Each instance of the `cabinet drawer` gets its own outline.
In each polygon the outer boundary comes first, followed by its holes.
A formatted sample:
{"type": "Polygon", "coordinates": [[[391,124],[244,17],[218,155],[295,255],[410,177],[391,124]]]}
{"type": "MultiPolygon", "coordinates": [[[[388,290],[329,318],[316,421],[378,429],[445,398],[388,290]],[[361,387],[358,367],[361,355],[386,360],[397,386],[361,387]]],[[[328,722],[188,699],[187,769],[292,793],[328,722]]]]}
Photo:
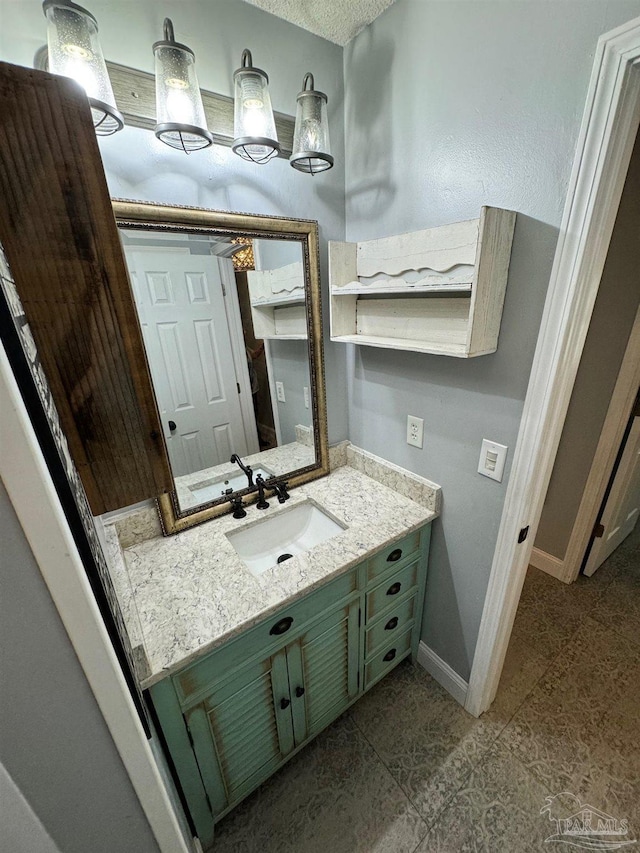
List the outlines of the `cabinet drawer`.
{"type": "Polygon", "coordinates": [[[393,606],[396,601],[416,586],[418,573],[419,560],[417,559],[389,577],[367,594],[366,601],[366,619],[368,623],[377,616],[393,606]]]}
{"type": "Polygon", "coordinates": [[[399,602],[391,608],[366,631],[365,648],[365,654],[368,659],[382,644],[387,645],[400,635],[415,618],[417,597],[414,595],[399,602]]]}
{"type": "Polygon", "coordinates": [[[369,561],[368,565],[367,578],[369,582],[373,580],[384,572],[391,569],[396,564],[404,564],[410,557],[418,552],[420,544],[420,530],[417,530],[408,536],[388,546],[369,561]]]}
{"type": "Polygon", "coordinates": [[[411,649],[411,641],[412,633],[410,629],[407,632],[388,644],[365,665],[365,678],[364,683],[365,691],[374,682],[389,670],[393,668],[411,649]]]}
{"type": "Polygon", "coordinates": [[[285,646],[300,634],[301,630],[328,608],[346,598],[357,590],[357,571],[350,571],[291,605],[283,608],[256,626],[212,652],[177,675],[173,679],[178,696],[182,705],[191,704],[213,685],[223,680],[238,666],[257,654],[268,652],[269,648],[277,649],[285,646]]]}

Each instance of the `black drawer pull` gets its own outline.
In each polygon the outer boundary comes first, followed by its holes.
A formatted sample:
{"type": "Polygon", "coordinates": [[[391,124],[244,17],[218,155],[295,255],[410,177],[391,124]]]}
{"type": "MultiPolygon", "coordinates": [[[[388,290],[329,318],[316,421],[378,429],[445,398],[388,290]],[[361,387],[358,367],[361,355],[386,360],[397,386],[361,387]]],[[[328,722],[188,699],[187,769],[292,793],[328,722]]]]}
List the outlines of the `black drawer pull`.
{"type": "Polygon", "coordinates": [[[304,695],[305,691],[304,687],[298,686],[295,691],[296,698],[300,698],[304,695]]]}
{"type": "Polygon", "coordinates": [[[290,703],[290,699],[284,697],[281,701],[280,706],[282,710],[284,710],[289,707],[290,703]]]}
{"type": "Polygon", "coordinates": [[[392,660],[395,658],[396,654],[396,650],[397,649],[393,648],[384,655],[383,660],[383,661],[387,662],[392,660]]]}
{"type": "Polygon", "coordinates": [[[401,559],[402,555],[402,549],[399,548],[392,551],[387,557],[387,561],[391,562],[395,562],[401,559]]]}
{"type": "Polygon", "coordinates": [[[398,623],[398,617],[394,617],[389,620],[385,626],[385,630],[393,630],[397,627],[398,623]]]}
{"type": "Polygon", "coordinates": [[[392,595],[396,595],[401,589],[401,583],[399,582],[395,582],[395,583],[391,585],[386,594],[391,596],[392,595]]]}
{"type": "Polygon", "coordinates": [[[270,632],[271,635],[279,635],[284,633],[289,630],[293,622],[293,617],[285,617],[274,625],[271,629],[270,632]]]}

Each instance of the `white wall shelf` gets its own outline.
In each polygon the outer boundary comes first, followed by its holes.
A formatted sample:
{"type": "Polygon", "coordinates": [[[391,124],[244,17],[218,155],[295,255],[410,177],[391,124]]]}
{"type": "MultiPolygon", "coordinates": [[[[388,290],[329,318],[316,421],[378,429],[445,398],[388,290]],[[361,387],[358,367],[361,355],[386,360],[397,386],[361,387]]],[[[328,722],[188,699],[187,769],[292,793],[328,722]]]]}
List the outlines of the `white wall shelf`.
{"type": "Polygon", "coordinates": [[[296,262],[276,269],[248,271],[247,276],[250,295],[255,338],[274,340],[307,340],[306,305],[304,283],[304,271],[302,262],[296,262]]]}
{"type": "Polygon", "coordinates": [[[483,207],[479,218],[402,235],[357,243],[329,242],[331,339],[335,341],[466,358],[488,354],[496,350],[504,300],[516,214],[504,209],[483,207]]]}

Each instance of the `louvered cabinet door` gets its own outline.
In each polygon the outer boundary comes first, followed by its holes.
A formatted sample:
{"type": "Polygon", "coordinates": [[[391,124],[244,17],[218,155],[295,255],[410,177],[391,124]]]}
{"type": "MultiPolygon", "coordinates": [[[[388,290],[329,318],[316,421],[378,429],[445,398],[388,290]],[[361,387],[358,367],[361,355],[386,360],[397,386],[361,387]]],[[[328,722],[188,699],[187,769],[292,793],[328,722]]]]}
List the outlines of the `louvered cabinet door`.
{"type": "Polygon", "coordinates": [[[298,640],[287,647],[287,661],[292,704],[295,741],[297,746],[322,729],[342,712],[357,695],[359,688],[358,670],[359,664],[359,598],[337,609],[307,632],[298,640]]]}
{"type": "Polygon", "coordinates": [[[186,713],[185,717],[204,784],[215,818],[271,774],[293,748],[294,742],[285,649],[262,662],[251,664],[238,672],[237,676],[213,692],[200,704],[186,713]]]}

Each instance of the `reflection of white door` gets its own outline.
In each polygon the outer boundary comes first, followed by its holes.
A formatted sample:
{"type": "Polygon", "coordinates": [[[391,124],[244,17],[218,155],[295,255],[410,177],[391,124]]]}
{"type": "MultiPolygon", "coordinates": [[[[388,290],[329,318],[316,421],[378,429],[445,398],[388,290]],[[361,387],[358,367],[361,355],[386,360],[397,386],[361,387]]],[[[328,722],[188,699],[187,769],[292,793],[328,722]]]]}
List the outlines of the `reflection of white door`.
{"type": "Polygon", "coordinates": [[[223,292],[217,259],[207,255],[192,255],[188,249],[158,248],[150,249],[126,246],[126,255],[174,477],[181,476],[228,461],[232,453],[246,454],[247,449],[239,399],[239,387],[235,371],[223,292]]]}
{"type": "Polygon", "coordinates": [[[601,520],[604,530],[603,536],[595,539],[584,570],[585,575],[590,576],[633,530],[640,514],[640,417],[636,416],[633,421],[601,520]]]}

